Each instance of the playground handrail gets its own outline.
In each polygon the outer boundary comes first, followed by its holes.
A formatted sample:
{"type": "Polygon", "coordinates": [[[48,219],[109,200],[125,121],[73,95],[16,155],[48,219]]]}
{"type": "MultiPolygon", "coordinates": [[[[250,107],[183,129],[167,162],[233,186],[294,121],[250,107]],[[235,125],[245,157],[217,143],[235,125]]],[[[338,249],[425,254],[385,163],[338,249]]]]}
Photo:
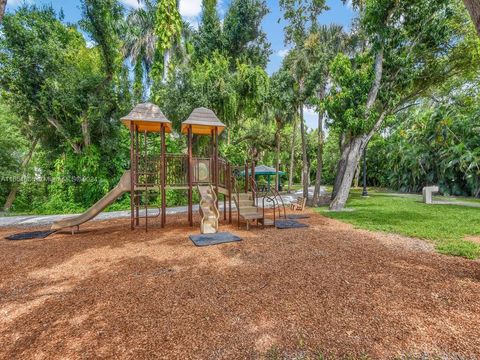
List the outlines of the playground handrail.
{"type": "Polygon", "coordinates": [[[265,200],[267,200],[267,202],[272,202],[273,204],[273,221],[275,225],[276,216],[275,194],[272,192],[273,197],[268,195],[272,191],[267,191],[263,197],[262,198],[262,204],[263,220],[264,218],[263,224],[265,224],[265,200]]]}
{"type": "MultiPolygon", "coordinates": [[[[274,195],[276,200],[278,196],[279,200],[280,199],[282,207],[283,207],[283,218],[286,219],[286,210],[285,205],[283,201],[283,199],[276,188],[273,188],[272,192],[274,195]]],[[[279,205],[279,216],[281,216],[280,202],[279,205]]],[[[277,201],[278,203],[278,200],[277,201]]]]}
{"type": "Polygon", "coordinates": [[[237,212],[237,224],[241,223],[240,222],[240,211],[239,206],[240,208],[239,201],[239,193],[237,184],[237,180],[235,176],[231,176],[232,185],[233,191],[234,191],[236,195],[236,199],[235,203],[237,212]]]}
{"type": "Polygon", "coordinates": [[[256,206],[257,204],[257,184],[255,180],[251,175],[249,178],[249,180],[251,188],[253,201],[253,205],[256,206]]]}

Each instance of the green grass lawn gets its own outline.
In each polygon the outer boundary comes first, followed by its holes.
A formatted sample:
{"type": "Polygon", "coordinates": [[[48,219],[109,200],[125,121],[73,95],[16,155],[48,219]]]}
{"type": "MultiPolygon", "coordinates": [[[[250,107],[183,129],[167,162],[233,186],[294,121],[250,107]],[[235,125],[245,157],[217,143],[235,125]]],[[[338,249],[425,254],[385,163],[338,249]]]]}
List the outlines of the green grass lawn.
{"type": "Polygon", "coordinates": [[[354,211],[330,212],[325,208],[317,209],[325,216],[351,223],[356,227],[370,230],[394,233],[425,239],[433,242],[440,253],[474,259],[480,257],[480,243],[464,240],[465,236],[480,236],[480,209],[453,205],[427,205],[422,203],[419,197],[402,197],[379,193],[373,191],[369,192],[370,196],[366,198],[361,197],[361,191],[353,190],[346,206],[354,211]]]}

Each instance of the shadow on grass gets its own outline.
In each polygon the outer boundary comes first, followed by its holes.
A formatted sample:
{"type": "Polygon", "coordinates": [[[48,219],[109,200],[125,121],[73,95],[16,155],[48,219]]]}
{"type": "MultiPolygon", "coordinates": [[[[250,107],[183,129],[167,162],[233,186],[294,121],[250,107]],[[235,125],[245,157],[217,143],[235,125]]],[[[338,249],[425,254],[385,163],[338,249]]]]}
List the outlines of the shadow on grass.
{"type": "Polygon", "coordinates": [[[474,259],[480,256],[480,244],[465,240],[465,236],[480,234],[480,226],[478,219],[480,213],[478,209],[465,207],[457,205],[429,205],[421,203],[415,198],[400,197],[386,194],[372,194],[365,199],[358,194],[353,192],[346,207],[356,211],[330,212],[325,208],[317,209],[325,216],[350,223],[359,228],[394,233],[433,241],[440,253],[474,259]]]}

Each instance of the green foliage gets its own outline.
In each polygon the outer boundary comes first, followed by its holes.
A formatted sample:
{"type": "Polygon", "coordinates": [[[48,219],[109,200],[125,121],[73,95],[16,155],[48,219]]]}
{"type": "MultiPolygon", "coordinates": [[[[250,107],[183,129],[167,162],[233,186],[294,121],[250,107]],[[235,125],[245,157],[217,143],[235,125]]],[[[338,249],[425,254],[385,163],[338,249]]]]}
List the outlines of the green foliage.
{"type": "Polygon", "coordinates": [[[436,245],[438,251],[445,254],[464,257],[474,259],[480,257],[480,245],[464,239],[465,236],[480,236],[480,227],[477,220],[478,216],[478,209],[452,205],[429,205],[421,203],[420,197],[403,197],[371,192],[369,198],[362,198],[358,192],[353,193],[348,205],[354,211],[335,212],[321,211],[326,216],[351,223],[360,228],[377,231],[393,233],[430,240],[436,245]]]}
{"type": "Polygon", "coordinates": [[[219,17],[216,8],[217,4],[217,0],[202,0],[202,11],[200,24],[198,30],[194,36],[193,42],[195,50],[195,59],[201,62],[208,59],[216,52],[222,52],[223,48],[222,30],[219,17]]]}
{"type": "Polygon", "coordinates": [[[109,79],[113,77],[121,63],[119,36],[120,23],[123,19],[123,7],[119,4],[117,0],[82,0],[83,19],[81,22],[83,29],[88,32],[99,46],[103,61],[102,64],[109,79]]]}
{"type": "Polygon", "coordinates": [[[177,4],[175,0],[157,0],[156,15],[156,22],[155,33],[157,37],[157,51],[161,54],[170,49],[174,41],[180,36],[182,23],[177,7],[177,4]]]}
{"type": "MultiPolygon", "coordinates": [[[[0,50],[3,70],[0,77],[4,98],[19,119],[19,129],[29,138],[39,138],[41,150],[35,158],[36,175],[42,184],[36,187],[31,183],[22,184],[14,210],[59,211],[73,211],[98,200],[122,173],[122,168],[128,167],[128,142],[123,142],[117,116],[130,107],[128,75],[118,63],[119,43],[112,40],[117,37],[115,21],[115,3],[85,1],[84,6],[85,17],[82,24],[96,40],[98,45],[92,48],[88,48],[82,34],[73,27],[60,22],[50,7],[21,6],[16,13],[7,15],[4,24],[0,50]],[[83,180],[87,177],[96,184],[88,184],[83,180]]],[[[30,182],[38,183],[38,179],[30,182]]]]}
{"type": "Polygon", "coordinates": [[[162,68],[166,65],[163,61],[165,54],[169,52],[174,45],[180,38],[182,26],[182,21],[177,6],[177,0],[158,0],[156,7],[155,28],[154,32],[157,40],[156,44],[152,76],[154,80],[157,78],[161,78],[160,74],[163,70],[168,72],[171,70],[162,68]]]}
{"type": "Polygon", "coordinates": [[[280,5],[284,13],[284,17],[288,23],[284,30],[285,32],[285,43],[292,43],[300,47],[311,32],[311,30],[316,28],[318,24],[318,17],[322,11],[326,10],[327,8],[325,0],[280,0],[280,5]]]}
{"type": "Polygon", "coordinates": [[[368,133],[373,129],[381,113],[390,115],[447,80],[454,74],[469,74],[476,71],[478,65],[479,43],[472,30],[464,8],[460,6],[459,2],[423,0],[413,3],[401,2],[393,1],[372,1],[366,2],[360,29],[371,42],[372,46],[362,46],[357,49],[354,56],[339,54],[330,66],[334,86],[325,104],[331,120],[329,124],[350,136],[356,136],[368,133]],[[367,101],[371,93],[374,76],[374,61],[381,50],[383,54],[383,70],[378,97],[374,99],[372,110],[367,111],[367,101]]]}
{"type": "Polygon", "coordinates": [[[146,91],[145,86],[148,90],[150,83],[149,75],[154,61],[156,41],[155,33],[156,19],[156,2],[153,0],[144,0],[144,7],[133,9],[129,12],[126,21],[123,25],[122,38],[123,41],[122,52],[125,58],[129,58],[134,68],[134,72],[133,95],[135,102],[142,102],[146,91]]]}
{"type": "Polygon", "coordinates": [[[228,55],[232,60],[232,66],[235,66],[237,61],[251,65],[260,67],[264,69],[272,52],[265,33],[261,28],[260,24],[269,11],[264,0],[233,0],[230,4],[224,19],[223,26],[223,47],[228,55]]]}
{"type": "Polygon", "coordinates": [[[19,120],[6,105],[0,102],[0,175],[0,204],[3,205],[10,189],[16,178],[22,175],[19,172],[23,158],[28,150],[28,139],[20,132],[19,120]]]}
{"type": "Polygon", "coordinates": [[[438,184],[443,193],[457,195],[480,196],[480,117],[478,77],[468,85],[457,81],[438,92],[430,99],[424,99],[421,105],[402,114],[386,136],[375,139],[369,144],[368,169],[369,184],[392,188],[396,190],[418,192],[426,185],[438,184]]]}

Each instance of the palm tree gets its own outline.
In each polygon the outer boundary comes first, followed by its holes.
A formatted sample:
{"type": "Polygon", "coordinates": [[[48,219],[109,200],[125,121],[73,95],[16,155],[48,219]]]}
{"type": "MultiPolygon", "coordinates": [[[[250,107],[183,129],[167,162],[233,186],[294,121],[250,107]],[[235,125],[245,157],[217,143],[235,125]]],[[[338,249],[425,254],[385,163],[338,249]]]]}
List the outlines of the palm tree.
{"type": "Polygon", "coordinates": [[[155,34],[156,14],[155,15],[156,4],[156,0],[142,0],[144,7],[140,7],[136,9],[132,9],[128,15],[126,21],[126,28],[124,32],[124,42],[122,50],[125,58],[129,58],[134,68],[134,95],[135,101],[139,102],[143,99],[145,91],[144,88],[144,82],[148,87],[150,83],[148,75],[151,69],[154,60],[157,37],[155,34]]]}
{"type": "Polygon", "coordinates": [[[308,80],[309,86],[313,88],[309,91],[313,94],[313,101],[320,109],[318,113],[318,130],[317,167],[316,171],[315,186],[312,201],[313,204],[318,204],[320,197],[320,191],[322,180],[323,156],[323,145],[324,139],[323,126],[325,115],[320,106],[327,92],[327,88],[329,80],[329,64],[339,52],[345,50],[345,40],[346,36],[341,26],[335,25],[324,25],[317,28],[307,39],[305,44],[306,52],[312,66],[308,80]]]}
{"type": "MultiPolygon", "coordinates": [[[[295,80],[295,88],[297,95],[297,106],[296,106],[299,116],[301,137],[302,161],[303,197],[308,198],[308,190],[309,182],[308,165],[306,132],[303,111],[304,104],[307,97],[306,94],[307,86],[306,82],[310,66],[311,66],[309,57],[307,55],[305,47],[297,47],[291,50],[288,55],[285,62],[286,66],[290,69],[292,75],[295,80]]],[[[295,130],[292,136],[295,137],[295,130]]]]}
{"type": "MultiPolygon", "coordinates": [[[[268,100],[269,108],[268,106],[269,117],[273,118],[275,126],[275,151],[276,155],[275,159],[276,163],[275,167],[277,172],[275,179],[275,189],[278,190],[279,181],[278,178],[278,173],[280,165],[281,137],[281,133],[285,125],[289,123],[293,123],[295,116],[295,105],[296,101],[294,92],[293,91],[293,79],[290,73],[282,69],[280,71],[272,75],[268,100]]],[[[290,168],[290,173],[293,171],[290,168]]]]}

